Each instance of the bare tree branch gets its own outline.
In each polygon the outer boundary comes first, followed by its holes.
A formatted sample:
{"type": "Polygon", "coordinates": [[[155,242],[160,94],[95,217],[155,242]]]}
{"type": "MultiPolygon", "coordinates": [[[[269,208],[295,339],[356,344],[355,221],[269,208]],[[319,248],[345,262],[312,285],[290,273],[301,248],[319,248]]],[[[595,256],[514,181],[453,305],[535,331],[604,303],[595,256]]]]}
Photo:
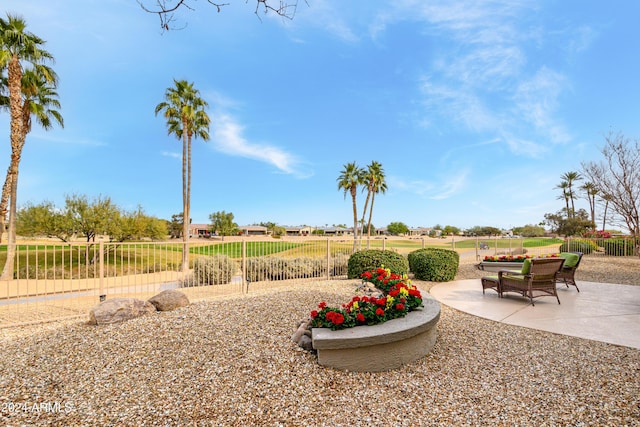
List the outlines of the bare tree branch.
{"type": "MultiPolygon", "coordinates": [[[[190,5],[187,1],[195,2],[198,0],[157,0],[154,6],[150,7],[145,5],[146,0],[136,0],[141,8],[146,12],[157,15],[160,21],[160,25],[163,31],[167,31],[184,28],[185,27],[177,28],[172,25],[176,22],[175,13],[180,9],[187,9],[195,12],[195,8],[190,5]]],[[[256,0],[255,14],[261,20],[259,13],[262,10],[264,14],[271,12],[288,19],[293,19],[297,10],[298,0],[291,0],[291,3],[281,0],[275,7],[273,0],[256,0]]],[[[205,0],[211,5],[216,8],[217,12],[221,12],[223,7],[230,5],[230,3],[218,3],[212,0],[205,0]]],[[[247,3],[254,0],[246,0],[247,3]]]]}

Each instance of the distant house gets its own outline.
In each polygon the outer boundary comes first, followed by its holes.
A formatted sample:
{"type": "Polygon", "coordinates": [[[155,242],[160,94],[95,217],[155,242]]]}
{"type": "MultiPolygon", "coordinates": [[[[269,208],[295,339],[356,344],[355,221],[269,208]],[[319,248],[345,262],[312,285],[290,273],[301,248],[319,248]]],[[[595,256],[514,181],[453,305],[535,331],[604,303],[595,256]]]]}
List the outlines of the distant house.
{"type": "Polygon", "coordinates": [[[348,229],[344,227],[337,226],[333,226],[329,227],[320,227],[317,229],[322,231],[324,235],[331,236],[342,236],[349,233],[349,229],[348,229]]]}
{"type": "Polygon", "coordinates": [[[211,233],[210,229],[211,225],[209,224],[190,224],[189,228],[190,236],[191,237],[210,237],[212,233],[211,233]]]}
{"type": "Polygon", "coordinates": [[[430,228],[420,227],[416,227],[418,228],[410,228],[409,231],[409,236],[421,236],[428,235],[431,230],[430,228]]]}
{"type": "Polygon", "coordinates": [[[247,225],[245,226],[240,226],[239,228],[241,232],[242,235],[250,236],[255,235],[266,235],[270,234],[270,233],[267,227],[263,226],[255,225],[247,225]]]}
{"type": "Polygon", "coordinates": [[[312,228],[308,226],[291,226],[293,227],[286,226],[285,229],[285,235],[290,236],[307,236],[311,234],[312,230],[312,228]]]}

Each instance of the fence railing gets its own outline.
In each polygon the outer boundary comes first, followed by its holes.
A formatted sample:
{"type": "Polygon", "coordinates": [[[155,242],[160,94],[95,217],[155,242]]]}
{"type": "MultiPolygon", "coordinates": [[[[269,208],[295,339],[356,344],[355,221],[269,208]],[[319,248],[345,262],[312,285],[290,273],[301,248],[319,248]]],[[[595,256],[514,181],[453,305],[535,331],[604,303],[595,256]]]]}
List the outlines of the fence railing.
{"type": "MultiPolygon", "coordinates": [[[[195,239],[189,243],[189,268],[183,270],[181,263],[184,246],[181,241],[133,243],[116,243],[108,242],[63,244],[34,242],[19,244],[16,249],[14,279],[0,282],[0,327],[88,315],[89,308],[108,298],[123,297],[149,298],[163,290],[180,288],[193,301],[222,296],[239,295],[276,287],[289,286],[293,281],[346,278],[348,260],[353,251],[354,241],[347,239],[311,237],[264,238],[248,236],[243,238],[227,238],[223,240],[195,239]]],[[[427,247],[438,247],[456,250],[460,255],[461,264],[477,263],[486,255],[521,254],[541,255],[561,251],[562,239],[458,238],[433,239],[423,238],[391,238],[377,237],[357,242],[356,249],[387,249],[406,255],[412,251],[427,247]]],[[[632,256],[635,245],[631,239],[605,239],[586,243],[579,238],[565,243],[568,248],[597,256],[632,256]]],[[[0,264],[5,265],[6,245],[0,248],[0,264]]]]}

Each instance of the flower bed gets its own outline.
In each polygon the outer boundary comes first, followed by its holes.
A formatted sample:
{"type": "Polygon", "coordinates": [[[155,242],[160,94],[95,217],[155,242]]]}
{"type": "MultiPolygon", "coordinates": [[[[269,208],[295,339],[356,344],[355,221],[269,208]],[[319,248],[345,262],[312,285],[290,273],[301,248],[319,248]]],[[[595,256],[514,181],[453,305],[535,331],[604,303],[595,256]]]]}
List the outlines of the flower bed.
{"type": "Polygon", "coordinates": [[[490,256],[485,256],[483,260],[477,266],[478,269],[488,271],[496,272],[502,270],[521,270],[524,262],[526,259],[539,258],[553,258],[561,256],[556,253],[552,254],[538,255],[537,256],[529,255],[512,255],[490,256]]]}
{"type": "Polygon", "coordinates": [[[362,279],[372,283],[386,295],[380,298],[365,296],[355,296],[347,303],[339,307],[328,307],[325,302],[319,302],[318,309],[311,311],[312,326],[316,328],[328,328],[335,330],[364,325],[373,325],[404,316],[422,305],[422,297],[420,291],[406,278],[390,272],[388,269],[379,268],[362,274],[362,279]]]}
{"type": "Polygon", "coordinates": [[[423,357],[432,349],[436,339],[436,327],[440,314],[440,307],[438,302],[432,298],[423,299],[419,290],[406,278],[392,273],[387,269],[381,268],[366,272],[362,276],[363,280],[371,283],[382,292],[382,296],[355,296],[348,302],[339,307],[329,307],[322,301],[318,306],[318,310],[311,311],[312,345],[318,355],[318,362],[322,365],[344,370],[373,372],[394,369],[423,357]]]}

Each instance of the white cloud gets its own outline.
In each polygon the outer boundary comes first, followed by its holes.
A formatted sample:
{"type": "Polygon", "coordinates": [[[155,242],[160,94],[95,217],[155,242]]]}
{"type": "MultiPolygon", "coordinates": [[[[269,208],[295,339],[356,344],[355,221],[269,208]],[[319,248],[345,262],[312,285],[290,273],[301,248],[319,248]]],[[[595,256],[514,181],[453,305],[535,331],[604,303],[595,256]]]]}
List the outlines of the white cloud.
{"type": "Polygon", "coordinates": [[[174,152],[162,151],[161,154],[163,156],[179,159],[181,160],[182,158],[182,153],[174,152]]]}
{"type": "Polygon", "coordinates": [[[246,140],[243,136],[243,127],[237,123],[235,119],[230,115],[225,113],[219,113],[215,115],[216,119],[212,124],[213,131],[212,136],[217,150],[229,155],[243,157],[267,163],[273,165],[281,172],[294,175],[300,178],[305,178],[312,175],[309,170],[303,170],[299,161],[294,155],[274,146],[267,144],[252,143],[246,140]]]}

